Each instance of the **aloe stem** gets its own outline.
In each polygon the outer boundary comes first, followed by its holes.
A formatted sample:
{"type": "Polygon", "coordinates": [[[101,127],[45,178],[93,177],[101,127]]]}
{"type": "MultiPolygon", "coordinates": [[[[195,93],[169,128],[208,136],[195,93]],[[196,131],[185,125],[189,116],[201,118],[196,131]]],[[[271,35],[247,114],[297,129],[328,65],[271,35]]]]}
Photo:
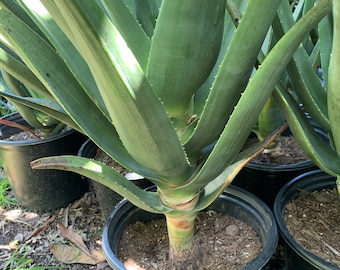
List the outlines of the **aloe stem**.
{"type": "Polygon", "coordinates": [[[193,245],[194,231],[195,220],[199,211],[193,211],[195,208],[198,200],[198,196],[193,198],[193,199],[186,203],[175,206],[179,211],[172,212],[167,214],[165,214],[166,218],[169,241],[170,248],[169,251],[170,261],[175,265],[186,265],[186,260],[190,260],[190,264],[196,261],[199,261],[200,259],[199,249],[193,245]]]}

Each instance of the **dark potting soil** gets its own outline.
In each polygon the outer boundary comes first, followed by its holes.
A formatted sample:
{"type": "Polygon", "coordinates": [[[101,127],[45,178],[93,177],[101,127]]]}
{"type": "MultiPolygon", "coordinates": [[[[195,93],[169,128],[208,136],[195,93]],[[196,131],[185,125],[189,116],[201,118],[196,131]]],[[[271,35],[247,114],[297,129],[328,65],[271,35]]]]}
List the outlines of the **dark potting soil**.
{"type": "Polygon", "coordinates": [[[299,244],[305,249],[328,262],[333,264],[340,268],[340,197],[336,189],[326,189],[319,191],[315,191],[311,193],[301,192],[301,195],[286,206],[284,217],[287,227],[290,233],[299,244]]]}
{"type": "MultiPolygon", "coordinates": [[[[261,242],[259,238],[251,227],[243,222],[230,216],[218,214],[212,211],[200,213],[196,221],[194,244],[199,248],[201,255],[200,259],[204,260],[199,269],[240,269],[248,262],[255,258],[261,250],[261,242]]],[[[146,223],[138,222],[128,226],[122,235],[118,250],[118,254],[127,269],[169,270],[173,269],[169,263],[168,256],[169,243],[167,233],[165,219],[151,221],[146,223]]]]}
{"type": "MultiPolygon", "coordinates": [[[[252,160],[252,162],[260,164],[286,165],[299,163],[310,159],[307,156],[303,151],[296,141],[293,136],[280,136],[280,148],[275,151],[267,153],[262,152],[252,160]]],[[[259,142],[256,136],[248,139],[244,147],[246,149],[255,144],[259,142]]]]}
{"type": "MultiPolygon", "coordinates": [[[[30,132],[26,131],[22,131],[18,133],[14,134],[7,138],[3,138],[3,140],[12,141],[28,140],[32,140],[43,139],[43,137],[42,133],[39,129],[35,129],[30,132]]],[[[71,129],[70,128],[66,126],[61,132],[65,132],[71,129]]]]}

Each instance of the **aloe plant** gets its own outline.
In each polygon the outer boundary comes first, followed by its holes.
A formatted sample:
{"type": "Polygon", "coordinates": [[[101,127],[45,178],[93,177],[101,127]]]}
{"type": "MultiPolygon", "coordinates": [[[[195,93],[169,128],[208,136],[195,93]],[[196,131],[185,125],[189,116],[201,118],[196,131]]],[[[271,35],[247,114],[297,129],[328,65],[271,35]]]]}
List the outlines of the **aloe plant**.
{"type": "MultiPolygon", "coordinates": [[[[262,52],[259,54],[258,61],[260,65],[263,61],[265,56],[282,36],[285,32],[281,29],[289,23],[290,27],[307,12],[312,8],[315,2],[314,0],[302,0],[300,1],[293,1],[293,3],[288,3],[288,1],[282,1],[272,25],[271,29],[268,33],[262,47],[262,52]]],[[[253,131],[261,142],[263,140],[268,136],[285,122],[285,117],[283,112],[277,103],[273,95],[269,97],[260,114],[256,125],[253,131]]],[[[304,41],[295,55],[295,59],[300,53],[307,53],[310,57],[311,64],[316,66],[315,59],[319,56],[316,52],[320,42],[317,35],[312,31],[309,36],[304,41]]],[[[275,88],[279,89],[283,88],[293,93],[297,101],[299,101],[294,92],[295,87],[300,87],[295,84],[294,78],[296,78],[297,74],[303,73],[304,66],[301,65],[294,70],[290,67],[288,72],[283,73],[280,80],[276,85],[275,88]]],[[[273,152],[277,155],[280,151],[280,138],[278,137],[263,151],[267,153],[273,152]]],[[[321,35],[326,31],[321,31],[321,35]]]]}
{"type": "Polygon", "coordinates": [[[297,140],[306,153],[313,161],[318,166],[324,171],[336,177],[336,186],[340,195],[340,160],[339,156],[340,152],[340,117],[339,119],[340,105],[339,100],[340,90],[338,82],[338,75],[340,71],[340,55],[339,51],[340,37],[340,5],[339,1],[333,1],[333,12],[324,18],[317,27],[319,35],[320,44],[318,44],[319,65],[321,66],[322,70],[321,80],[313,65],[308,64],[309,60],[307,55],[303,53],[299,54],[300,58],[294,58],[288,66],[292,74],[291,78],[296,86],[298,96],[313,119],[316,122],[329,133],[330,144],[326,144],[323,140],[320,139],[311,127],[310,123],[288,91],[275,91],[274,94],[280,106],[284,112],[290,127],[297,140]],[[302,66],[304,67],[303,72],[299,74],[295,73],[297,69],[302,66]]]}
{"type": "Polygon", "coordinates": [[[242,19],[234,8],[236,3],[223,0],[179,0],[147,1],[148,5],[126,6],[123,1],[115,0],[78,1],[44,0],[39,1],[19,0],[20,6],[8,5],[8,1],[1,0],[0,19],[0,39],[23,60],[24,66],[33,78],[37,78],[53,97],[56,103],[48,103],[3,93],[17,102],[46,112],[80,130],[89,137],[110,156],[125,167],[151,180],[157,187],[156,191],[148,192],[138,188],[112,169],[96,161],[72,156],[48,157],[32,162],[34,169],[54,168],[73,171],[84,175],[109,187],[142,209],[165,215],[167,223],[170,243],[170,259],[177,264],[193,260],[198,254],[187,256],[193,249],[194,221],[198,213],[212,203],[227,186],[242,167],[268,144],[277,134],[253,148],[239,153],[263,107],[299,45],[318,22],[331,11],[331,0],[321,0],[282,37],[267,55],[251,80],[250,76],[266,35],[280,4],[280,0],[238,1],[236,7],[242,14],[242,19]],[[235,21],[240,22],[235,32],[235,21]]]}
{"type": "MultiPolygon", "coordinates": [[[[45,138],[59,133],[65,126],[65,124],[57,120],[48,114],[28,107],[11,99],[10,97],[7,97],[16,110],[31,127],[33,127],[35,130],[4,119],[0,119],[0,123],[13,126],[32,133],[32,134],[38,138],[43,137],[45,138]],[[40,133],[34,131],[39,129],[40,133]]],[[[15,62],[21,61],[14,56],[6,52],[6,50],[0,47],[0,70],[2,75],[0,78],[0,91],[23,97],[26,97],[49,100],[53,97],[47,92],[40,94],[33,90],[30,86],[26,85],[15,78],[15,76],[22,77],[20,68],[16,70],[16,66],[15,62]],[[6,65],[2,64],[4,60],[8,63],[6,65]],[[10,74],[15,69],[14,76],[10,74]],[[3,65],[4,69],[1,69],[3,65]]]]}

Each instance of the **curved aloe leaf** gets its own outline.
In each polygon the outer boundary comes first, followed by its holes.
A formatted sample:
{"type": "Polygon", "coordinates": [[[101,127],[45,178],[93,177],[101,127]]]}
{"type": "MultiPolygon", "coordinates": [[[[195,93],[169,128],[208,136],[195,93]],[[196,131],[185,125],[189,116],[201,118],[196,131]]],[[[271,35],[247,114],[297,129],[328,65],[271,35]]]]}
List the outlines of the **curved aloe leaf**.
{"type": "Polygon", "coordinates": [[[256,145],[250,148],[243,151],[235,157],[235,159],[232,164],[225,169],[220,175],[206,185],[203,190],[203,194],[200,199],[196,207],[195,206],[195,211],[200,211],[204,209],[210,205],[222,192],[232,181],[242,168],[252,159],[262,152],[266,148],[270,145],[273,140],[278,136],[289,126],[284,125],[274,132],[264,140],[256,145]]]}
{"type": "MultiPolygon", "coordinates": [[[[310,59],[302,45],[298,47],[296,52],[287,67],[287,71],[295,92],[315,121],[326,130],[329,131],[330,127],[327,110],[327,95],[323,88],[317,75],[310,62],[310,59]]],[[[294,24],[294,20],[291,15],[290,7],[286,1],[282,2],[279,14],[274,21],[275,32],[283,36],[294,24]]]]}
{"type": "Polygon", "coordinates": [[[319,1],[307,14],[290,29],[287,33],[274,47],[269,53],[264,61],[248,85],[235,108],[225,128],[210,155],[204,165],[186,188],[189,192],[190,189],[197,190],[200,186],[204,186],[209,180],[218,176],[223,170],[224,164],[218,161],[223,160],[226,164],[230,164],[245,142],[250,132],[257,120],[257,117],[266,101],[271,94],[282,73],[299,45],[304,39],[309,29],[311,30],[321,19],[331,11],[331,1],[319,1]],[[243,119],[242,126],[242,133],[239,132],[240,119],[243,119]],[[271,68],[275,65],[275,69],[271,68]]]}
{"type": "Polygon", "coordinates": [[[93,160],[86,158],[74,156],[69,156],[59,156],[42,158],[31,162],[32,169],[47,169],[45,168],[70,171],[81,174],[102,184],[110,188],[140,208],[150,212],[163,214],[171,211],[171,209],[167,208],[161,201],[158,193],[145,191],[141,189],[109,166],[93,160]]]}
{"type": "Polygon", "coordinates": [[[249,1],[247,8],[220,66],[214,81],[204,108],[202,113],[192,135],[186,143],[185,148],[189,155],[196,155],[197,151],[210,144],[218,138],[226,124],[235,105],[240,96],[240,94],[247,84],[254,64],[259,52],[263,41],[266,35],[271,22],[270,18],[274,17],[277,7],[281,1],[277,0],[267,0],[263,1],[249,1]],[[248,31],[251,29],[256,25],[256,31],[248,31]]]}
{"type": "Polygon", "coordinates": [[[263,140],[272,133],[272,131],[278,128],[285,123],[284,115],[283,114],[280,109],[277,105],[274,98],[271,95],[265,104],[259,116],[258,121],[258,130],[255,130],[256,133],[258,137],[261,141],[263,140]]]}
{"type": "MultiPolygon", "coordinates": [[[[89,66],[97,84],[113,123],[126,149],[134,159],[147,168],[151,170],[162,179],[169,177],[174,184],[183,182],[190,175],[191,169],[187,162],[186,157],[175,130],[164,108],[145,77],[144,73],[136,59],[115,27],[96,4],[91,1],[65,1],[55,1],[63,16],[63,19],[71,25],[72,36],[80,46],[77,47],[89,66]]],[[[60,95],[62,91],[55,91],[55,94],[60,95]]],[[[66,109],[71,115],[76,116],[66,109]]]]}
{"type": "Polygon", "coordinates": [[[152,0],[137,0],[136,2],[135,0],[136,10],[136,16],[138,21],[141,25],[148,37],[152,38],[156,22],[161,2],[161,0],[156,0],[158,1],[152,0]]]}
{"type": "Polygon", "coordinates": [[[98,113],[98,108],[92,100],[87,95],[69,70],[65,63],[54,50],[54,49],[21,21],[5,10],[0,9],[0,32],[2,36],[8,40],[15,51],[56,99],[58,103],[64,105],[63,109],[69,113],[72,118],[99,147],[106,150],[106,152],[118,162],[122,164],[126,164],[127,168],[137,173],[149,178],[155,178],[155,175],[135,161],[127,152],[119,139],[114,127],[102,113],[98,113]],[[8,29],[14,29],[9,32],[8,29]]]}
{"type": "Polygon", "coordinates": [[[56,119],[72,128],[80,132],[83,132],[78,126],[62,108],[57,104],[47,100],[35,98],[26,98],[11,94],[12,93],[1,91],[1,95],[5,97],[18,107],[18,103],[24,105],[24,107],[29,107],[54,117],[56,119]]]}
{"type": "MultiPolygon", "coordinates": [[[[125,5],[122,0],[117,0],[113,1],[109,0],[104,0],[105,10],[108,14],[111,20],[115,25],[120,33],[122,33],[124,39],[127,43],[130,48],[144,71],[146,71],[151,43],[149,38],[138,23],[129,10],[125,5]]],[[[145,2],[142,6],[148,7],[149,1],[142,1],[145,2]]],[[[135,10],[138,10],[137,6],[135,10]]]]}
{"type": "MultiPolygon", "coordinates": [[[[8,53],[4,49],[0,48],[0,67],[5,71],[10,74],[21,82],[28,87],[32,88],[36,92],[48,99],[52,100],[53,98],[45,87],[35,75],[24,63],[20,61],[15,57],[8,53]]],[[[22,94],[25,96],[29,96],[31,95],[27,92],[22,94]]]]}
{"type": "MultiPolygon", "coordinates": [[[[232,15],[227,12],[226,11],[225,18],[223,38],[221,46],[220,53],[217,59],[214,67],[207,79],[197,91],[194,97],[194,114],[195,118],[180,135],[181,136],[181,140],[185,145],[191,136],[194,128],[196,127],[197,122],[204,107],[207,99],[209,95],[210,91],[225,55],[225,53],[228,49],[233,38],[235,30],[235,25],[234,18],[235,14],[232,15]]],[[[202,140],[205,141],[204,136],[209,136],[208,133],[202,133],[202,140]]],[[[241,2],[247,2],[247,0],[241,2]]]]}
{"type": "MultiPolygon", "coordinates": [[[[109,115],[107,111],[91,72],[86,63],[77,50],[51,17],[43,5],[38,1],[19,0],[23,5],[27,13],[41,30],[49,40],[53,46],[63,58],[77,80],[84,90],[100,109],[108,119],[109,115]]],[[[47,6],[54,6],[53,1],[47,1],[47,6]]]]}
{"type": "Polygon", "coordinates": [[[333,32],[332,25],[333,27],[332,18],[329,14],[329,16],[327,16],[319,23],[318,30],[320,45],[320,59],[322,71],[322,77],[323,83],[326,89],[328,86],[328,69],[330,61],[332,48],[332,36],[333,32]]]}
{"type": "Polygon", "coordinates": [[[183,126],[185,126],[192,113],[190,106],[193,95],[205,80],[211,71],[214,65],[218,55],[222,41],[225,6],[225,0],[215,0],[211,1],[201,0],[197,0],[194,9],[190,1],[164,0],[162,3],[152,41],[147,74],[148,80],[164,105],[170,116],[176,118],[186,116],[183,126]]]}
{"type": "Polygon", "coordinates": [[[339,163],[340,165],[340,159],[336,151],[330,147],[327,143],[323,141],[320,137],[315,131],[311,124],[309,119],[307,119],[305,114],[293,98],[290,93],[288,93],[286,89],[282,89],[277,88],[273,94],[277,102],[284,113],[287,121],[294,137],[307,155],[315,164],[326,172],[332,175],[339,174],[340,170],[339,163]]]}
{"type": "MultiPolygon", "coordinates": [[[[340,50],[339,46],[340,42],[340,5],[339,1],[333,1],[334,32],[333,33],[332,55],[328,72],[329,72],[328,85],[328,111],[331,124],[332,135],[338,155],[340,155],[340,87],[339,83],[340,61],[340,50]]],[[[337,175],[340,175],[340,173],[337,172],[337,175]]]]}

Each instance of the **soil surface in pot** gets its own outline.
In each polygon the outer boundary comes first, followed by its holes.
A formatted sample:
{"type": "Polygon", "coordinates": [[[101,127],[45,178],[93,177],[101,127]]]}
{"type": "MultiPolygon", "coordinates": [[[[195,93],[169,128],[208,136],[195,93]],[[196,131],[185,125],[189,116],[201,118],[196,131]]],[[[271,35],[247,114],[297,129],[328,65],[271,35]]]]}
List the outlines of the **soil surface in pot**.
{"type": "MultiPolygon", "coordinates": [[[[18,133],[14,134],[7,138],[3,138],[3,140],[11,141],[30,140],[35,140],[42,139],[44,138],[42,134],[41,130],[37,129],[32,129],[31,132],[27,131],[22,131],[18,133]]],[[[61,132],[65,132],[71,129],[72,128],[65,126],[61,132]]]]}
{"type": "MultiPolygon", "coordinates": [[[[261,250],[261,241],[252,228],[248,225],[238,219],[225,215],[218,214],[212,211],[201,212],[196,220],[194,245],[198,247],[201,253],[201,257],[205,262],[201,264],[200,269],[240,269],[248,262],[255,258],[261,250]]],[[[123,261],[128,270],[132,269],[165,270],[173,269],[169,263],[168,256],[169,243],[167,233],[165,219],[155,220],[144,223],[138,222],[128,226],[122,235],[118,250],[118,255],[121,261],[123,261]]]]}
{"type": "Polygon", "coordinates": [[[340,197],[336,189],[326,189],[319,191],[315,191],[311,193],[304,192],[287,205],[284,214],[284,218],[287,227],[290,233],[299,244],[305,249],[328,262],[337,265],[340,269],[340,197]]]}
{"type": "MultiPolygon", "coordinates": [[[[296,141],[293,136],[280,136],[280,148],[276,151],[271,152],[267,153],[262,152],[251,161],[252,162],[260,164],[284,165],[294,164],[305,161],[309,159],[303,151],[296,141]]],[[[254,137],[248,139],[245,144],[244,149],[246,149],[259,142],[258,137],[254,137]]]]}

